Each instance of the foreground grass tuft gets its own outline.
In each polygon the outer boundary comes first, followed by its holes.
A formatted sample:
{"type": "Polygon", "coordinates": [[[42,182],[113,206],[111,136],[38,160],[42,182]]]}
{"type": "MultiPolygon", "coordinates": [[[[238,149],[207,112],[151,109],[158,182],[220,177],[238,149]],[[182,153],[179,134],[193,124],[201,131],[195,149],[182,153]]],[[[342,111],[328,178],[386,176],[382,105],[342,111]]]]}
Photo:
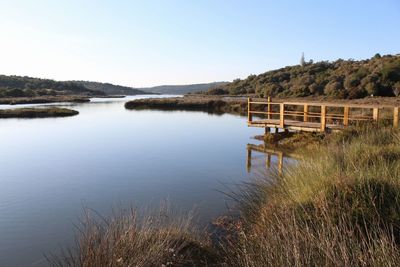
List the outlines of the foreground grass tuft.
{"type": "Polygon", "coordinates": [[[215,260],[215,255],[208,245],[208,241],[205,237],[201,237],[193,225],[191,215],[184,216],[173,214],[167,207],[157,211],[140,214],[134,210],[127,212],[120,212],[109,218],[102,218],[90,211],[86,212],[80,228],[79,235],[75,249],[65,251],[60,255],[48,257],[51,266],[136,266],[207,266],[215,260]]]}

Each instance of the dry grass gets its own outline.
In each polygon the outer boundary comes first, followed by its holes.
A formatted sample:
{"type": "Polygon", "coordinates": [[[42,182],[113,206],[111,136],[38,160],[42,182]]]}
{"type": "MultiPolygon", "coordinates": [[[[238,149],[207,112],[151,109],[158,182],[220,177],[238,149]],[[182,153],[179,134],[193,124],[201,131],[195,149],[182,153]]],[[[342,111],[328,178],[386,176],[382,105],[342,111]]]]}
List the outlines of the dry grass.
{"type": "Polygon", "coordinates": [[[102,218],[90,211],[86,211],[80,230],[75,250],[66,250],[60,255],[48,257],[51,266],[77,266],[88,267],[94,266],[98,267],[107,266],[188,266],[207,266],[215,260],[212,250],[208,246],[208,241],[205,237],[201,237],[193,225],[191,213],[186,216],[174,214],[169,208],[161,208],[160,210],[141,214],[134,210],[115,213],[111,218],[102,218]]]}

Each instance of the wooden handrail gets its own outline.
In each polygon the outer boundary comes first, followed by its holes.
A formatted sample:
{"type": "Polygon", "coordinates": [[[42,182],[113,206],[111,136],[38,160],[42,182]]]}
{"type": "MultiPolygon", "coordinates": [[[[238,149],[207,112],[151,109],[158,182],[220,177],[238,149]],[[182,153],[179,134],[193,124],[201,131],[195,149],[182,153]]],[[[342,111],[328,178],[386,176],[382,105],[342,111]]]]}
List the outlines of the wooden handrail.
{"type": "MultiPolygon", "coordinates": [[[[380,114],[382,109],[393,109],[393,127],[399,127],[399,107],[387,105],[373,105],[351,104],[320,103],[314,102],[272,102],[269,96],[266,101],[255,101],[248,97],[248,122],[251,124],[253,120],[253,114],[259,114],[266,115],[267,119],[271,121],[271,115],[279,115],[279,128],[285,128],[285,116],[296,119],[300,117],[302,120],[297,122],[304,122],[304,125],[309,122],[309,118],[314,120],[310,121],[315,125],[316,119],[319,119],[320,127],[320,131],[324,131],[331,120],[342,121],[341,124],[345,127],[349,125],[349,121],[374,121],[376,122],[388,118],[383,118],[380,114]],[[295,110],[286,110],[288,106],[303,106],[303,111],[295,110]],[[261,108],[254,110],[254,105],[267,105],[267,110],[258,110],[261,108]],[[310,107],[319,107],[320,112],[310,111],[310,107]],[[279,105],[279,110],[271,107],[279,105]],[[354,110],[359,110],[359,114],[354,114],[354,110]],[[343,113],[339,113],[338,109],[342,109],[343,113]],[[336,108],[333,110],[329,111],[329,108],[336,108]]],[[[276,124],[277,118],[274,119],[276,124]]],[[[336,126],[337,122],[334,121],[336,126]]]]}

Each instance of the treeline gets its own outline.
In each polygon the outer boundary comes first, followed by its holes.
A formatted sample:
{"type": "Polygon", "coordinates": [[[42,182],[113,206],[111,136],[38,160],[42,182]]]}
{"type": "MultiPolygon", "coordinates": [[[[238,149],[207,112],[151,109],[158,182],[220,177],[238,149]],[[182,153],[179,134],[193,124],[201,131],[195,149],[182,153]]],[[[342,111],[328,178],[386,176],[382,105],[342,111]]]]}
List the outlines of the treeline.
{"type": "Polygon", "coordinates": [[[295,66],[290,66],[276,70],[266,72],[259,75],[251,75],[245,79],[237,79],[230,83],[207,91],[206,94],[216,94],[220,95],[225,94],[235,95],[248,94],[255,94],[260,97],[272,96],[289,97],[324,96],[334,98],[345,98],[349,99],[360,98],[371,95],[378,96],[398,96],[400,93],[400,55],[389,55],[381,56],[377,54],[370,59],[360,61],[339,59],[333,62],[325,61],[314,63],[311,61],[295,66]]]}
{"type": "Polygon", "coordinates": [[[104,93],[100,91],[95,90],[91,90],[80,84],[73,82],[64,82],[47,79],[31,78],[32,77],[12,76],[0,75],[0,97],[28,97],[43,96],[66,95],[104,95],[104,93]]]}

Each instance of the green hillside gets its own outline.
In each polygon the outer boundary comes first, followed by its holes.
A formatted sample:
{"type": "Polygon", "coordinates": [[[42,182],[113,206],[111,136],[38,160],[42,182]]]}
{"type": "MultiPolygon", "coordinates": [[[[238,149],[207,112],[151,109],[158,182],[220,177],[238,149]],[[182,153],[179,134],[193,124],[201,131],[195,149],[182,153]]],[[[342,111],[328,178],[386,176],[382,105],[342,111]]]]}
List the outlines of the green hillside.
{"type": "Polygon", "coordinates": [[[269,71],[259,75],[251,75],[245,79],[237,79],[230,83],[211,90],[207,91],[208,94],[229,94],[233,95],[246,94],[255,94],[261,97],[269,96],[290,97],[323,96],[334,98],[345,98],[349,99],[360,98],[371,95],[378,96],[398,96],[400,93],[400,55],[391,55],[381,56],[377,54],[370,59],[357,61],[353,60],[345,60],[339,59],[333,62],[324,61],[315,63],[309,62],[294,66],[288,66],[277,70],[269,71]]]}
{"type": "Polygon", "coordinates": [[[43,79],[35,78],[24,76],[14,76],[0,75],[0,97],[28,97],[43,96],[66,95],[104,95],[104,93],[100,91],[94,90],[89,89],[82,85],[73,82],[65,81],[62,82],[49,79],[43,79]]]}

